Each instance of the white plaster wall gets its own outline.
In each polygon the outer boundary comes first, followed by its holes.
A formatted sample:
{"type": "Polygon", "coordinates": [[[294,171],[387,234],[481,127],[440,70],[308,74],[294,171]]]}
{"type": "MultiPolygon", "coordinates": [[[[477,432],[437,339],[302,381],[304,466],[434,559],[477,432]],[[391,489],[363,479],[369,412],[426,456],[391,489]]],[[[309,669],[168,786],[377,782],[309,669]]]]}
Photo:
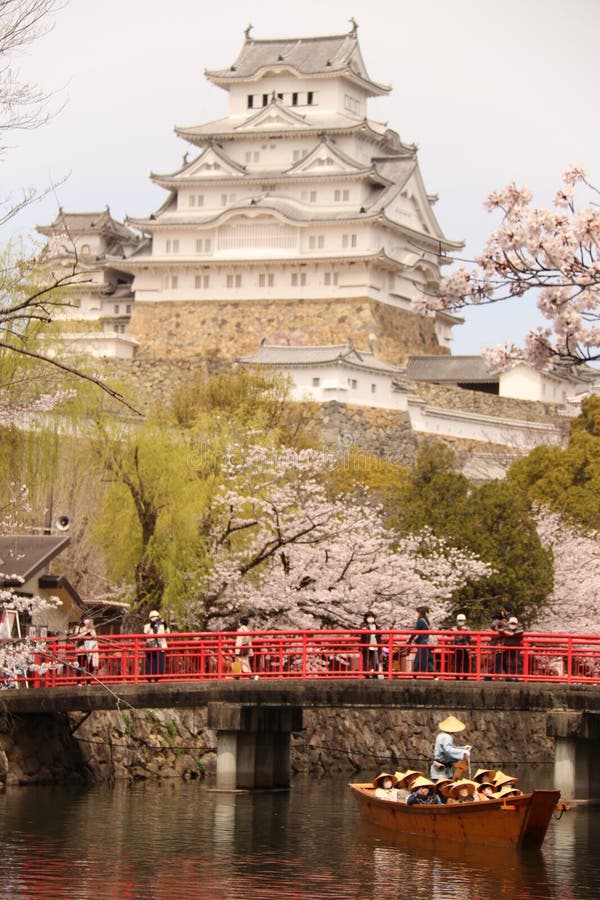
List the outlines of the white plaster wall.
{"type": "Polygon", "coordinates": [[[535,401],[560,404],[564,404],[571,387],[570,383],[553,377],[524,365],[519,365],[500,374],[499,383],[499,396],[535,401]]]}
{"type": "Polygon", "coordinates": [[[453,410],[444,410],[430,407],[418,398],[408,398],[408,409],[412,430],[441,436],[475,440],[528,450],[543,444],[559,445],[563,441],[562,433],[553,426],[507,419],[498,418],[453,410]]]}
{"type": "Polygon", "coordinates": [[[295,400],[312,400],[323,403],[334,400],[360,406],[400,410],[407,410],[406,395],[392,390],[392,379],[390,375],[361,371],[341,365],[336,367],[315,365],[310,367],[282,367],[282,371],[292,379],[291,397],[295,400]],[[313,383],[314,378],[319,378],[320,383],[317,387],[313,383]],[[376,388],[375,393],[371,390],[373,384],[376,388]],[[351,386],[354,380],[357,387],[351,386]]]}

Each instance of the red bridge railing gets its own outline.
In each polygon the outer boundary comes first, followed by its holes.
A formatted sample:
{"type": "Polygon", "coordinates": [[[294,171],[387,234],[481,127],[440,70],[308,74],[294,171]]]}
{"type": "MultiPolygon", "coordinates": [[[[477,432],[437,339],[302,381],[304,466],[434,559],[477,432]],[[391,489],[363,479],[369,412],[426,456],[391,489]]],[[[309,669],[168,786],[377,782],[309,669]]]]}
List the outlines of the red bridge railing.
{"type": "Polygon", "coordinates": [[[358,678],[514,681],[600,684],[600,635],[578,635],[530,632],[515,636],[486,631],[468,631],[468,643],[455,643],[460,634],[450,631],[415,632],[404,630],[375,632],[376,644],[365,643],[373,632],[338,630],[310,631],[259,631],[251,633],[252,656],[241,657],[236,649],[236,632],[172,633],[166,635],[167,647],[149,647],[147,636],[138,634],[97,636],[97,650],[83,650],[72,638],[37,641],[34,653],[22,652],[13,672],[4,671],[4,687],[23,685],[29,687],[72,685],[98,681],[107,684],[198,680],[209,681],[237,678],[284,679],[354,679],[358,678]],[[417,644],[415,639],[427,637],[429,644],[417,644]]]}

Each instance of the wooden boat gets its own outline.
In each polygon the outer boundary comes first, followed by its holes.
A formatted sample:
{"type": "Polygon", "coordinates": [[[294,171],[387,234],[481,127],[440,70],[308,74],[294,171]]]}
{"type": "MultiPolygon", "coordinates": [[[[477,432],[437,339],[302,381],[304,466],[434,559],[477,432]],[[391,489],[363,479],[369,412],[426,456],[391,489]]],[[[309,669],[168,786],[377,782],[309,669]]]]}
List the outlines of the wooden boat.
{"type": "Polygon", "coordinates": [[[362,818],[369,823],[401,837],[412,835],[445,841],[533,850],[541,848],[552,814],[561,794],[555,790],[539,790],[519,796],[496,800],[443,805],[413,805],[376,798],[372,784],[355,784],[349,785],[358,801],[362,818]]]}

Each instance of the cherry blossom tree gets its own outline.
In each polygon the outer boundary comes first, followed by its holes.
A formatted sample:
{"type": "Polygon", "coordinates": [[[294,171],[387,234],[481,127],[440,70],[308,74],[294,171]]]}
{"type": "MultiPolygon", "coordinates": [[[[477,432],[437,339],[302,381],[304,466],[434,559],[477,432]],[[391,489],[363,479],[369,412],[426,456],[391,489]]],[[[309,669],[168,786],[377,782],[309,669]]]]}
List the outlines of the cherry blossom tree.
{"type": "MultiPolygon", "coordinates": [[[[44,675],[55,662],[45,658],[45,642],[32,640],[26,637],[21,639],[12,638],[6,633],[0,632],[0,689],[13,688],[18,687],[18,679],[33,671],[44,675]],[[43,664],[35,661],[40,658],[44,658],[43,664]]],[[[4,560],[0,557],[0,621],[7,623],[7,613],[31,615],[61,605],[61,601],[57,598],[44,599],[38,596],[20,596],[19,587],[23,580],[20,576],[4,570],[4,560]]],[[[12,494],[0,509],[0,534],[13,534],[24,530],[23,515],[29,512],[29,500],[27,487],[14,485],[12,494]]]]}
{"type": "Polygon", "coordinates": [[[543,508],[538,511],[536,518],[538,531],[543,544],[552,550],[554,557],[554,588],[535,625],[536,630],[600,634],[600,608],[597,603],[600,590],[600,533],[584,530],[568,523],[558,514],[543,508]]]}
{"type": "Polygon", "coordinates": [[[443,617],[446,602],[457,587],[489,574],[491,568],[472,555],[453,549],[427,531],[399,538],[384,529],[379,509],[363,497],[362,502],[328,494],[327,476],[337,464],[333,457],[315,450],[274,449],[252,446],[243,453],[230,452],[222,468],[225,482],[213,507],[212,574],[201,604],[188,610],[188,615],[216,627],[228,627],[240,609],[250,609],[261,626],[284,628],[358,627],[366,609],[374,609],[379,621],[389,627],[412,627],[417,604],[429,604],[434,622],[443,617]]]}
{"type": "Polygon", "coordinates": [[[539,311],[550,325],[526,333],[523,349],[507,345],[484,349],[484,354],[493,368],[500,368],[523,358],[541,369],[558,363],[576,365],[600,359],[600,261],[598,253],[600,238],[600,206],[597,201],[598,190],[588,179],[582,166],[571,166],[564,173],[562,183],[554,195],[553,209],[533,207],[531,190],[512,183],[504,189],[490,194],[486,204],[488,210],[502,213],[502,223],[490,234],[483,252],[472,269],[462,265],[441,281],[437,297],[421,296],[412,304],[417,311],[433,315],[436,310],[458,310],[471,305],[489,304],[534,293],[539,311]],[[576,205],[575,189],[587,190],[587,201],[581,208],[576,205]]]}

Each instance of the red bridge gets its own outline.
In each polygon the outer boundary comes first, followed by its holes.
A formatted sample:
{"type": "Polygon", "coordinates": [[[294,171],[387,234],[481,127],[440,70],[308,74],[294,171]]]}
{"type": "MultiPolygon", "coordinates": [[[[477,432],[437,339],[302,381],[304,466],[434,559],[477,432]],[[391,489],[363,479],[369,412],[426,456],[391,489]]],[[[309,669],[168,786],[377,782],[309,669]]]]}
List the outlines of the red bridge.
{"type": "Polygon", "coordinates": [[[463,640],[465,632],[438,630],[427,633],[401,630],[375,632],[376,644],[366,642],[374,632],[343,630],[273,631],[250,632],[251,651],[245,658],[236,643],[236,632],[167,633],[165,647],[149,647],[147,634],[97,635],[97,649],[84,651],[74,638],[38,640],[36,653],[22,659],[14,673],[6,676],[5,685],[22,683],[30,687],[54,687],[92,681],[105,684],[192,681],[216,681],[235,678],[284,679],[436,679],[440,680],[553,682],[572,684],[600,684],[600,636],[529,632],[514,636],[487,631],[468,631],[468,643],[455,643],[458,636],[463,640]],[[429,644],[415,643],[427,635],[429,644]]]}

